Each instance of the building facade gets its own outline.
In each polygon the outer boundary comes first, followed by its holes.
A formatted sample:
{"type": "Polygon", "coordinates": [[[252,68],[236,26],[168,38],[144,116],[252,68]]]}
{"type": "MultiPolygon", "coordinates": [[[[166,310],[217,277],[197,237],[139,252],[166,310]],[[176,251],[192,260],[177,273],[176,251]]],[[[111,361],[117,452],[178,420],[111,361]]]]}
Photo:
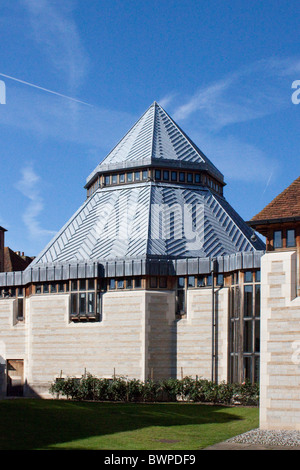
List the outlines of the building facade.
{"type": "Polygon", "coordinates": [[[222,174],[158,104],[154,102],[123,138],[89,176],[86,181],[87,198],[75,214],[23,272],[0,273],[0,393],[48,396],[49,385],[58,377],[81,376],[86,372],[102,377],[123,376],[142,380],[189,376],[196,376],[221,381],[259,381],[260,335],[260,267],[265,245],[233,209],[224,196],[225,181],[222,174]]]}
{"type": "Polygon", "coordinates": [[[300,305],[299,288],[300,270],[299,266],[300,246],[300,176],[248,223],[266,237],[267,253],[261,258],[261,308],[262,312],[261,323],[260,424],[261,429],[281,429],[300,430],[300,305]]]}

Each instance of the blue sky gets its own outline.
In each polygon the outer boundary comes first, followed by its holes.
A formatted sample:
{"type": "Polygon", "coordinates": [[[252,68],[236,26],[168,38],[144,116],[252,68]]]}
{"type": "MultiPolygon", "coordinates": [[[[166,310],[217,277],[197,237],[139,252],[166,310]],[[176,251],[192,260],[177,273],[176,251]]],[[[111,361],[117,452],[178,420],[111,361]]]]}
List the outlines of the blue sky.
{"type": "Polygon", "coordinates": [[[300,78],[299,26],[300,22],[299,1],[250,1],[154,0],[150,1],[80,0],[2,0],[0,7],[1,43],[0,79],[5,83],[6,103],[0,106],[1,173],[0,224],[7,229],[6,246],[36,256],[86,199],[84,187],[86,178],[154,100],[158,101],[226,177],[225,197],[244,219],[248,220],[299,176],[299,141],[300,107],[292,102],[292,83],[300,78]]]}

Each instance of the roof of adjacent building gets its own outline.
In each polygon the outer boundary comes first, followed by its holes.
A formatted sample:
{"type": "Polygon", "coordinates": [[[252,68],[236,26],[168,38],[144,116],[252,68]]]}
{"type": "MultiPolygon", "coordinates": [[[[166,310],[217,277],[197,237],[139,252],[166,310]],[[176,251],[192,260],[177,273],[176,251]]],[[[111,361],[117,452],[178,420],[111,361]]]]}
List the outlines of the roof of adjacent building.
{"type": "Polygon", "coordinates": [[[121,140],[102,161],[88,177],[86,181],[86,187],[90,184],[98,174],[102,172],[127,168],[155,165],[163,166],[167,164],[168,167],[172,165],[177,168],[194,168],[200,170],[205,170],[216,178],[222,183],[224,179],[223,175],[204,154],[181,129],[175,122],[157,102],[154,102],[146,111],[121,140]]]}
{"type": "Polygon", "coordinates": [[[34,258],[18,254],[8,247],[4,247],[4,272],[8,272],[21,271],[25,270],[30,263],[31,263],[34,258]]]}
{"type": "Polygon", "coordinates": [[[250,221],[250,225],[254,225],[251,223],[256,223],[260,221],[267,221],[287,219],[296,218],[300,217],[300,175],[295,181],[276,197],[261,211],[253,217],[250,221]]]}

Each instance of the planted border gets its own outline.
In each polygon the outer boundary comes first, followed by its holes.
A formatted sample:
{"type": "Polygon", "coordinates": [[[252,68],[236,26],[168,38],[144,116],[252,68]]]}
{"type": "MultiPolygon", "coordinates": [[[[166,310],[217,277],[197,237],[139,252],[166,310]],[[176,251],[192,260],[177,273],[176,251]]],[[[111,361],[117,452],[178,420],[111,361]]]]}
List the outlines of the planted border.
{"type": "Polygon", "coordinates": [[[182,379],[170,379],[159,381],[150,380],[143,382],[137,379],[127,380],[122,377],[117,377],[112,379],[98,378],[90,374],[86,374],[80,378],[69,377],[56,379],[51,385],[49,390],[51,394],[59,398],[60,394],[68,399],[76,400],[130,402],[156,402],[161,401],[176,402],[180,401],[232,405],[258,406],[259,402],[259,385],[247,382],[231,384],[223,382],[217,384],[211,381],[203,379],[194,379],[190,377],[186,377],[182,379]]]}

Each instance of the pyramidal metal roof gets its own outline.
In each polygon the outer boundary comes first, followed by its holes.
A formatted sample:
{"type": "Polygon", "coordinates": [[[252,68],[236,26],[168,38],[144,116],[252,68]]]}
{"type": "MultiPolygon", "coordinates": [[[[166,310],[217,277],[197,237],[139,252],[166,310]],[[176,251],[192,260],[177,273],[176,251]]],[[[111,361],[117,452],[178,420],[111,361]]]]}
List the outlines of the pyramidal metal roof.
{"type": "Polygon", "coordinates": [[[206,189],[200,189],[177,187],[164,183],[159,184],[147,182],[120,188],[104,188],[97,191],[88,199],[39,255],[35,259],[31,265],[49,263],[61,263],[77,261],[134,258],[145,258],[153,256],[174,258],[203,257],[214,257],[248,251],[265,249],[263,244],[258,238],[254,243],[251,239],[252,231],[233,209],[224,198],[220,197],[206,189]]]}
{"type": "MultiPolygon", "coordinates": [[[[132,183],[100,187],[90,196],[50,242],[34,260],[29,267],[46,265],[82,262],[100,262],[104,260],[162,259],[211,258],[245,252],[264,250],[264,243],[259,239],[252,239],[253,231],[242,219],[224,198],[207,186],[149,180],[132,183]]],[[[158,104],[154,103],[96,169],[93,174],[114,168],[133,167],[140,168],[145,164],[161,162],[171,168],[194,164],[196,168],[209,169],[221,178],[224,177],[191,141],[158,104]]]]}
{"type": "Polygon", "coordinates": [[[86,186],[93,181],[97,174],[104,172],[118,169],[154,165],[162,166],[166,165],[178,168],[194,168],[200,170],[205,170],[214,176],[222,183],[224,179],[223,175],[203,153],[180,128],[175,122],[157,102],[154,102],[121,140],[103,160],[88,177],[86,181],[86,186]]]}

